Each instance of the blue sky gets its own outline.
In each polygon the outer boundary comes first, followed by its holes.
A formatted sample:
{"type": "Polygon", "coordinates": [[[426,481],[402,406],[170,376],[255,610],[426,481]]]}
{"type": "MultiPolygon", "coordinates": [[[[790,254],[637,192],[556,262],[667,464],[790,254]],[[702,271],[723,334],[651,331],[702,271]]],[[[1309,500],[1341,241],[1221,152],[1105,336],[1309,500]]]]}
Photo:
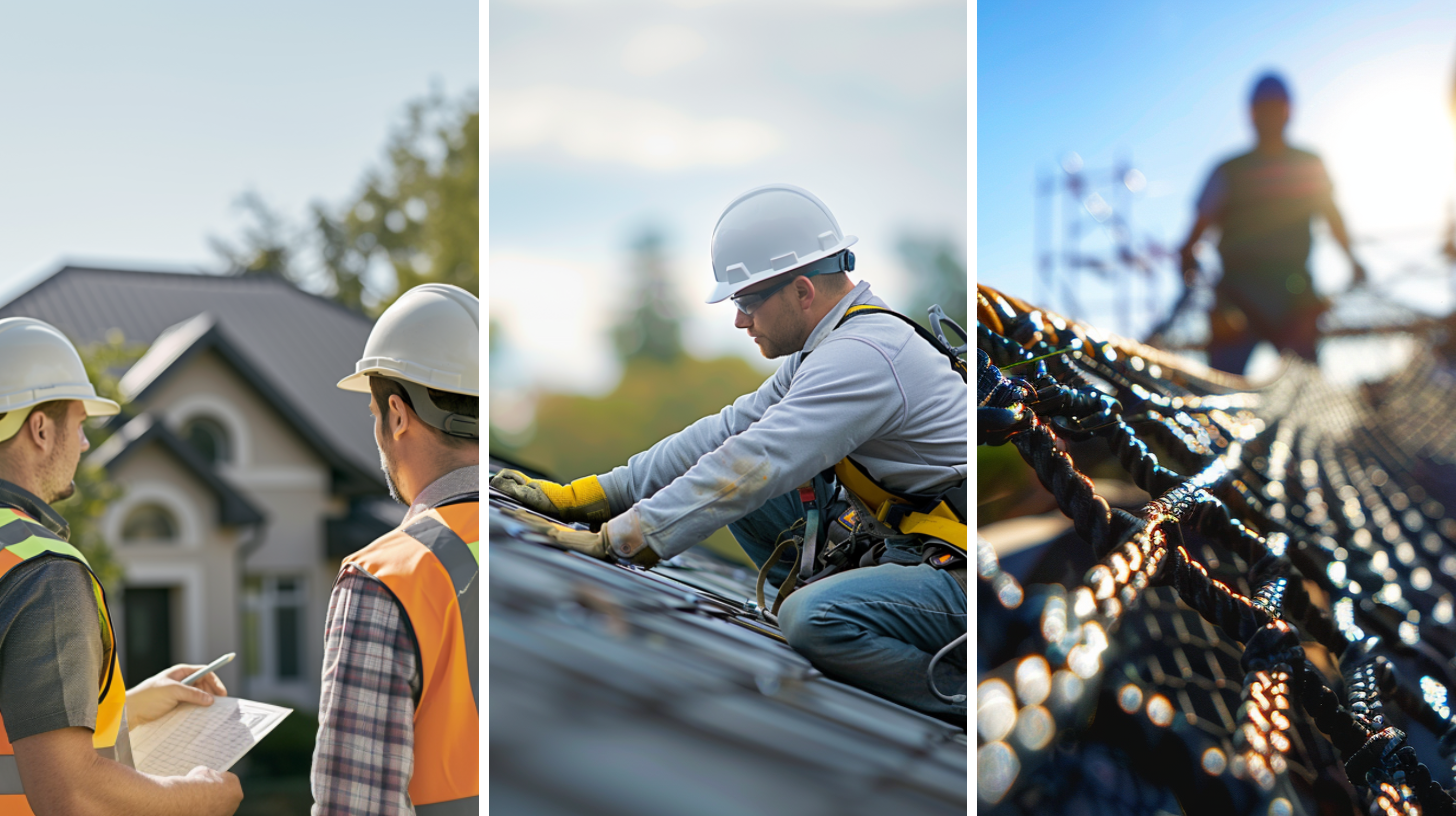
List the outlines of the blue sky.
{"type": "Polygon", "coordinates": [[[310,200],[337,202],[353,192],[367,168],[378,163],[388,134],[406,102],[427,93],[436,80],[447,94],[458,95],[479,85],[479,10],[474,0],[420,0],[407,6],[374,2],[284,2],[264,0],[238,4],[142,0],[120,4],[6,3],[0,11],[0,98],[6,121],[0,132],[0,299],[7,299],[68,260],[160,269],[220,268],[207,237],[235,237],[244,221],[232,203],[244,190],[255,189],[285,214],[302,218],[310,200]]]}
{"type": "MultiPolygon", "coordinates": [[[[967,228],[967,10],[958,0],[741,0],[627,0],[606,4],[577,0],[496,0],[490,17],[490,310],[505,332],[505,363],[492,368],[493,401],[503,389],[609,390],[620,374],[606,333],[624,303],[628,245],[637,230],[650,223],[664,229],[679,292],[688,309],[684,330],[689,350],[703,356],[737,353],[755,359],[758,351],[733,324],[733,306],[702,304],[712,281],[708,250],[712,227],[724,206],[743,190],[779,180],[804,186],[827,203],[846,232],[857,235],[858,272],[892,302],[908,289],[894,245],[906,230],[947,237],[964,248],[967,228]]],[[[493,421],[506,416],[503,402],[494,401],[493,421]]]]}
{"type": "MultiPolygon", "coordinates": [[[[1033,280],[1034,181],[1039,173],[1056,176],[1058,163],[1070,152],[1077,152],[1090,170],[1129,160],[1146,178],[1146,188],[1130,197],[1135,233],[1177,249],[1192,221],[1192,203],[1214,163],[1253,144],[1246,111],[1249,90],[1257,74],[1272,67],[1287,76],[1295,101],[1289,139],[1322,155],[1333,179],[1339,204],[1373,278],[1387,280],[1413,267],[1434,270],[1456,157],[1448,106],[1456,60],[1456,5],[1448,3],[1231,3],[1131,2],[1112,4],[980,2],[977,13],[978,280],[1055,308],[1063,307],[1033,280]]],[[[1320,241],[1314,264],[1317,286],[1331,292],[1347,284],[1349,267],[1327,237],[1320,241]]],[[[1112,303],[1127,293],[1091,282],[1080,291],[1087,317],[1120,330],[1112,303]]],[[[1449,287],[1427,283],[1396,286],[1402,299],[1437,309],[1449,303],[1449,287]]],[[[1166,303],[1176,294],[1170,263],[1161,271],[1158,295],[1166,303]]],[[[1137,303],[1146,304],[1148,286],[1140,280],[1132,291],[1137,303]]],[[[1085,217],[1091,248],[1098,244],[1096,221],[1085,217]]]]}

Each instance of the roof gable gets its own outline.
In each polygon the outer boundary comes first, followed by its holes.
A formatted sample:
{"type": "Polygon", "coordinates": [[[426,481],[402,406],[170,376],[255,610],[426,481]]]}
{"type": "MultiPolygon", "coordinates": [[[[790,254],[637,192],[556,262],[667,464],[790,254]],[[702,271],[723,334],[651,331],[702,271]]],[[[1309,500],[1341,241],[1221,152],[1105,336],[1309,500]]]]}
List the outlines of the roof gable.
{"type": "MultiPolygon", "coordinates": [[[[340,492],[353,493],[367,491],[377,480],[376,468],[363,472],[329,443],[279,388],[244,355],[211,313],[203,313],[167,329],[155,340],[150,348],[123,376],[119,384],[122,394],[128,403],[123,406],[124,413],[130,404],[145,405],[176,373],[185,369],[187,364],[209,350],[215,352],[255,391],[261,396],[331,469],[335,489],[340,492]]],[[[122,414],[108,424],[115,428],[125,422],[127,414],[122,414]]]]}
{"type": "Polygon", "coordinates": [[[373,322],[329,300],[305,292],[276,276],[232,276],[134,271],[66,266],[1,307],[0,317],[31,316],[53,324],[79,345],[103,341],[114,328],[128,341],[154,345],[165,336],[174,359],[159,351],[133,381],[138,383],[163,377],[195,343],[211,343],[262,390],[312,444],[330,451],[335,469],[335,489],[347,493],[384,492],[370,418],[360,407],[360,395],[336,389],[335,382],[353,371],[373,322]],[[220,345],[207,332],[223,328],[227,343],[220,345]],[[213,326],[191,322],[206,312],[213,326]]]}
{"type": "Polygon", "coordinates": [[[218,498],[219,525],[227,526],[259,524],[266,518],[245,496],[230,484],[188,444],[152,415],[144,413],[129,420],[91,454],[87,457],[87,461],[98,465],[112,473],[134,454],[154,442],[160,445],[189,470],[201,484],[213,492],[218,498]]]}

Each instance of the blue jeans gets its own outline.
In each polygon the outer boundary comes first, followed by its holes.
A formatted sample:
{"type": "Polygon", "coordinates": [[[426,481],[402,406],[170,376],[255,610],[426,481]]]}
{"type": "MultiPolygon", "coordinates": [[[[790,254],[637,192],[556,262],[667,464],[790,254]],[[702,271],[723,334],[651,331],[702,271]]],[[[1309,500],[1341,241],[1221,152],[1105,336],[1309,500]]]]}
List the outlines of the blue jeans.
{"type": "MultiPolygon", "coordinates": [[[[926,564],[884,563],[832,575],[796,590],[783,603],[778,616],[781,629],[791,646],[825,675],[938,718],[965,723],[968,705],[943,702],[930,691],[926,673],[935,652],[968,630],[967,594],[949,573],[926,564]]],[[[780,533],[804,517],[795,491],[776,498],[728,528],[751,559],[761,567],[771,554],[780,533]]],[[[945,696],[967,694],[966,644],[949,651],[936,666],[935,685],[945,696]]],[[[788,574],[790,566],[784,562],[770,571],[770,581],[777,586],[788,574]]],[[[821,521],[821,531],[835,516],[832,507],[821,521]]],[[[890,560],[910,560],[905,558],[891,549],[890,560]]]]}

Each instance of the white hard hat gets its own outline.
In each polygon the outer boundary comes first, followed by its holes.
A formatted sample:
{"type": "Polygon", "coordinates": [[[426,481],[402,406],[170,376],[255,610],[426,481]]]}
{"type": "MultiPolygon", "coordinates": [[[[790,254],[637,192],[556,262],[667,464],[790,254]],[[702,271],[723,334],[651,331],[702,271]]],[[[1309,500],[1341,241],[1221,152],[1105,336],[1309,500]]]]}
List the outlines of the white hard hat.
{"type": "Polygon", "coordinates": [[[0,413],[7,414],[0,422],[0,441],[13,437],[30,412],[25,410],[42,403],[57,400],[80,400],[85,407],[87,416],[109,416],[119,413],[119,405],[111,400],[98,397],[76,349],[67,337],[50,324],[32,318],[13,317],[0,320],[0,359],[6,361],[0,367],[0,413]]]}
{"type": "Polygon", "coordinates": [[[717,284],[707,302],[720,302],[757,283],[839,253],[855,243],[857,237],[844,235],[833,215],[824,203],[807,190],[789,184],[773,184],[756,188],[740,195],[726,208],[714,229],[711,247],[712,263],[717,284]]]}
{"type": "Polygon", "coordinates": [[[375,375],[453,393],[479,397],[479,300],[464,289],[448,284],[430,283],[414,287],[402,295],[380,316],[367,339],[362,358],[356,364],[355,373],[339,381],[338,387],[348,391],[369,392],[368,375],[375,375]]]}

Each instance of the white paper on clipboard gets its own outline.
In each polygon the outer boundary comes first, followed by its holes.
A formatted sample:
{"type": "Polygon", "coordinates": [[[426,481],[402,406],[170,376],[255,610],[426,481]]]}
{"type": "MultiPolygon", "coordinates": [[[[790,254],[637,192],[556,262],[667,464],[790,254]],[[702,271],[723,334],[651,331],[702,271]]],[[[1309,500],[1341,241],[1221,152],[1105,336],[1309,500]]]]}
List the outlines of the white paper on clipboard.
{"type": "Polygon", "coordinates": [[[167,714],[130,732],[133,757],[137,771],[162,776],[182,776],[198,765],[225,772],[281,722],[293,709],[232,697],[216,696],[211,706],[180,704],[167,714]]]}

